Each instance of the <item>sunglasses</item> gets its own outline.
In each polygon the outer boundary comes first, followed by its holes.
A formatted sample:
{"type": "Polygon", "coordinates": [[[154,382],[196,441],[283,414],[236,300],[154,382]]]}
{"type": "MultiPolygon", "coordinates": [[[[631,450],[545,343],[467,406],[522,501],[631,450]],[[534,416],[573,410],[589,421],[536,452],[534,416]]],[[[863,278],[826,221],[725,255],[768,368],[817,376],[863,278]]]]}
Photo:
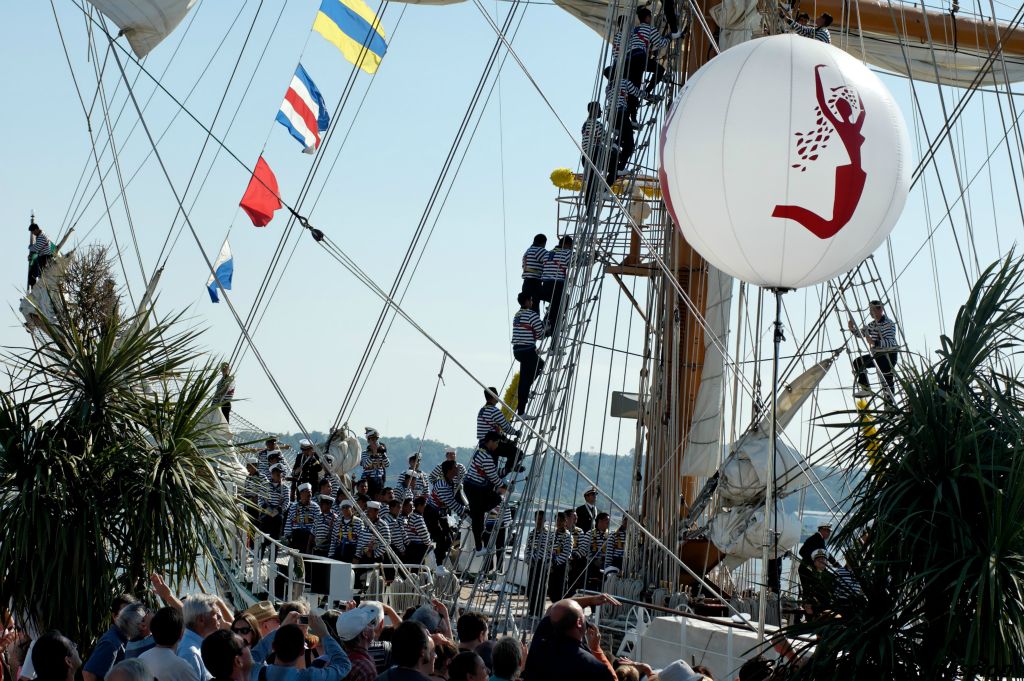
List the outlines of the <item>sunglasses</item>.
{"type": "Polygon", "coordinates": [[[232,627],[231,630],[232,632],[243,636],[248,635],[252,633],[252,628],[247,626],[245,627],[232,627]]]}

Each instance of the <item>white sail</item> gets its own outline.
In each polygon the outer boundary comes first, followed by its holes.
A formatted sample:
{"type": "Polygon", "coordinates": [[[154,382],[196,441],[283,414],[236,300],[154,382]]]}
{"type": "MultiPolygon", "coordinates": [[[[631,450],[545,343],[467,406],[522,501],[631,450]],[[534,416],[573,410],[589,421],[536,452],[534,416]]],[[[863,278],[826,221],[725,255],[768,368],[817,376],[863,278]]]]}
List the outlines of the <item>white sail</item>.
{"type": "Polygon", "coordinates": [[[127,39],[134,53],[140,58],[144,57],[172,32],[193,7],[197,0],[90,0],[91,4],[113,22],[127,39]]]}
{"type": "MultiPolygon", "coordinates": [[[[742,559],[762,557],[765,532],[764,518],[765,510],[762,504],[754,506],[742,506],[717,512],[709,525],[709,538],[718,549],[732,557],[742,559]]],[[[800,540],[800,520],[795,514],[782,512],[781,508],[776,517],[770,518],[771,524],[779,534],[778,544],[780,553],[793,547],[800,540]]]]}
{"type": "Polygon", "coordinates": [[[705,354],[700,386],[697,393],[691,427],[688,433],[680,473],[686,476],[711,476],[717,469],[721,459],[721,446],[720,442],[725,363],[722,349],[727,348],[730,320],[730,309],[734,279],[709,264],[707,302],[705,317],[707,324],[704,335],[705,354]]]}
{"type": "MultiPolygon", "coordinates": [[[[736,506],[751,503],[761,503],[766,493],[771,452],[770,440],[766,432],[758,430],[750,430],[733,447],[720,472],[718,487],[720,503],[725,506],[736,506]]],[[[779,438],[777,442],[777,448],[775,464],[776,496],[780,498],[810,483],[806,472],[809,466],[798,451],[788,445],[779,438]]]]}
{"type": "Polygon", "coordinates": [[[762,17],[756,0],[726,0],[710,8],[709,13],[720,29],[718,41],[719,49],[723,51],[737,45],[752,39],[754,31],[760,29],[762,24],[762,17]]]}

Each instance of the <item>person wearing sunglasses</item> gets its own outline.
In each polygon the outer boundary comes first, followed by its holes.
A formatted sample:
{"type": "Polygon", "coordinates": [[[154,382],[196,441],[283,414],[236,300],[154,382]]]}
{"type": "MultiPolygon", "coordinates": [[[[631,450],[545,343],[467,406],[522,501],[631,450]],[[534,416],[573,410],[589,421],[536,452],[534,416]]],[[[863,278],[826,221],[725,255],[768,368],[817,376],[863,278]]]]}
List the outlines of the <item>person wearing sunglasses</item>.
{"type": "Polygon", "coordinates": [[[251,614],[247,612],[240,612],[234,619],[231,625],[231,631],[242,637],[250,647],[254,647],[262,638],[259,625],[255,617],[251,614]]]}

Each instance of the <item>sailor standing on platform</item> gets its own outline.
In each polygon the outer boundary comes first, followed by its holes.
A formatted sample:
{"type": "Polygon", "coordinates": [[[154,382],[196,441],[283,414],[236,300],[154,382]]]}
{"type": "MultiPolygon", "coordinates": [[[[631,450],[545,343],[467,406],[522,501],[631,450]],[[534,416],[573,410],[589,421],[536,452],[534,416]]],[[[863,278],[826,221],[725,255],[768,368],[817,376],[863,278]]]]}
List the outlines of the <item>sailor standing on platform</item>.
{"type": "Polygon", "coordinates": [[[581,552],[584,533],[577,525],[577,512],[573,509],[568,509],[564,511],[566,519],[566,528],[572,538],[572,546],[567,573],[567,582],[566,595],[572,595],[577,589],[582,588],[581,576],[585,568],[586,556],[581,552]]]}
{"type": "Polygon", "coordinates": [[[532,306],[533,300],[527,295],[521,292],[517,298],[521,308],[515,315],[512,321],[512,341],[513,353],[520,366],[516,412],[521,416],[525,415],[532,385],[537,375],[543,370],[544,362],[538,355],[536,342],[542,339],[544,334],[544,325],[532,306]]]}
{"type": "Polygon", "coordinates": [[[584,494],[584,504],[576,508],[576,516],[577,514],[576,526],[584,533],[588,532],[593,528],[597,515],[597,510],[595,504],[597,496],[597,492],[596,488],[589,488],[584,494]]]}
{"type": "MultiPolygon", "coordinates": [[[[819,549],[826,550],[826,543],[832,531],[832,524],[825,523],[818,526],[817,531],[811,535],[803,544],[799,550],[799,554],[801,561],[798,570],[802,585],[806,588],[813,579],[814,564],[813,553],[819,549]]],[[[835,568],[839,566],[838,562],[829,555],[828,560],[835,568]]]]}
{"type": "Polygon", "coordinates": [[[478,412],[476,422],[476,435],[477,441],[482,440],[487,433],[494,431],[506,437],[513,437],[516,433],[498,406],[497,388],[489,387],[484,392],[485,404],[478,412]]]}
{"type": "Polygon", "coordinates": [[[501,501],[501,497],[497,494],[496,489],[501,480],[498,468],[496,451],[500,442],[500,435],[492,431],[485,434],[472,458],[464,484],[464,490],[469,501],[469,513],[472,523],[472,531],[478,556],[487,553],[483,541],[484,522],[487,512],[501,501]]]}
{"type": "Polygon", "coordinates": [[[624,517],[620,526],[611,537],[610,544],[607,555],[606,567],[616,568],[620,573],[622,569],[625,552],[628,518],[624,517]]]}
{"type": "Polygon", "coordinates": [[[312,485],[308,483],[303,483],[298,486],[298,500],[293,502],[287,513],[284,528],[284,537],[287,544],[292,548],[304,553],[309,553],[312,543],[312,531],[315,523],[320,514],[319,505],[312,502],[312,485]]]}
{"type": "Polygon", "coordinates": [[[533,244],[527,249],[522,257],[522,276],[523,282],[521,291],[531,296],[535,311],[540,312],[539,306],[542,299],[542,285],[541,281],[545,259],[548,253],[546,249],[547,237],[543,234],[537,234],[533,240],[533,244]]]}
{"type": "Polygon", "coordinates": [[[218,382],[215,395],[215,403],[220,406],[221,411],[226,421],[230,421],[230,415],[235,389],[235,377],[230,371],[230,366],[228,362],[222,362],[220,366],[221,373],[221,377],[218,382]]]}
{"type": "Polygon", "coordinates": [[[567,567],[573,551],[573,537],[566,525],[566,516],[564,512],[558,512],[556,519],[556,527],[551,546],[551,565],[548,586],[548,598],[554,603],[565,597],[566,587],[567,567]]]}
{"type": "Polygon", "coordinates": [[[365,430],[365,435],[368,444],[362,455],[360,463],[363,470],[362,479],[367,480],[369,490],[368,494],[372,499],[385,485],[390,461],[387,455],[387,448],[385,444],[379,441],[379,432],[375,429],[368,426],[365,430]]]}
{"type": "Polygon", "coordinates": [[[467,510],[459,497],[455,483],[457,463],[450,458],[441,464],[442,477],[434,483],[423,513],[425,522],[435,547],[434,551],[439,573],[444,573],[443,563],[453,545],[448,515],[453,514],[460,518],[465,516],[467,510]]]}
{"type": "Polygon", "coordinates": [[[873,320],[859,330],[852,319],[848,320],[848,329],[856,336],[865,339],[870,349],[871,353],[854,359],[853,366],[856,376],[857,385],[853,397],[871,397],[870,385],[866,370],[871,367],[877,367],[888,389],[890,396],[894,393],[895,382],[893,372],[899,356],[896,323],[886,315],[882,301],[872,299],[869,303],[869,312],[873,320]]]}
{"type": "Polygon", "coordinates": [[[363,528],[363,519],[354,515],[354,502],[348,499],[344,499],[339,503],[340,515],[335,525],[335,532],[333,533],[330,554],[335,560],[350,563],[354,562],[358,540],[363,528]]]}
{"type": "Polygon", "coordinates": [[[289,509],[291,501],[290,488],[282,482],[285,469],[284,463],[276,462],[271,464],[270,469],[271,478],[267,488],[267,493],[261,504],[262,511],[261,522],[261,530],[273,539],[281,539],[285,513],[289,509]]]}
{"type": "Polygon", "coordinates": [[[398,486],[401,490],[401,494],[396,493],[396,495],[406,498],[413,498],[417,496],[429,494],[429,487],[425,473],[420,470],[422,459],[421,454],[417,452],[408,457],[408,469],[398,476],[398,486]],[[408,494],[408,489],[412,489],[412,495],[408,494]],[[410,476],[412,479],[412,484],[410,487],[409,480],[410,476]]]}
{"type": "MultiPolygon", "coordinates": [[[[390,546],[397,557],[404,563],[408,539],[405,526],[401,517],[402,502],[397,499],[391,499],[387,504],[387,510],[381,509],[381,518],[387,524],[390,535],[390,546]]],[[[395,573],[395,568],[385,568],[385,574],[388,580],[394,579],[395,573]]]]}
{"type": "Polygon", "coordinates": [[[322,467],[317,453],[312,442],[306,438],[299,441],[300,450],[293,467],[291,475],[294,487],[307,482],[311,487],[316,486],[319,490],[319,483],[322,467]]]}
{"type": "MultiPolygon", "coordinates": [[[[380,516],[383,511],[381,503],[370,500],[367,504],[366,514],[369,522],[364,525],[359,535],[356,552],[357,556],[357,562],[361,564],[371,564],[384,562],[391,539],[388,525],[380,516]]],[[[356,580],[358,584],[363,584],[368,570],[358,570],[356,580]]]]}
{"type": "Polygon", "coordinates": [[[33,220],[29,227],[30,235],[29,254],[28,258],[29,264],[27,286],[28,292],[32,289],[43,270],[49,263],[51,256],[51,244],[48,238],[33,220]]]}
{"type": "Polygon", "coordinates": [[[313,538],[312,551],[313,556],[329,557],[337,516],[332,507],[334,499],[332,495],[322,494],[318,498],[320,516],[315,520],[312,531],[313,538]]]}
{"type": "Polygon", "coordinates": [[[530,616],[538,617],[542,614],[545,594],[543,571],[549,555],[551,544],[551,534],[545,525],[545,514],[544,510],[537,510],[535,516],[535,525],[528,535],[525,552],[525,557],[528,562],[528,585],[527,589],[528,603],[528,612],[530,616]]]}
{"type": "Polygon", "coordinates": [[[484,544],[489,545],[491,534],[496,534],[494,545],[496,556],[496,569],[500,572],[503,567],[505,553],[504,549],[508,542],[507,532],[512,523],[512,508],[510,504],[502,504],[508,492],[508,485],[503,482],[498,485],[497,492],[502,501],[490,511],[486,520],[483,538],[484,544]]]}
{"type": "Polygon", "coordinates": [[[603,512],[597,514],[594,528],[584,534],[583,544],[586,554],[586,589],[601,591],[603,584],[603,570],[606,564],[611,536],[608,530],[610,519],[609,513],[603,512]]]}
{"type": "Polygon", "coordinates": [[[423,516],[427,500],[425,496],[418,496],[412,500],[413,509],[406,520],[406,535],[407,541],[405,561],[410,564],[421,564],[431,541],[431,537],[423,516]]]}

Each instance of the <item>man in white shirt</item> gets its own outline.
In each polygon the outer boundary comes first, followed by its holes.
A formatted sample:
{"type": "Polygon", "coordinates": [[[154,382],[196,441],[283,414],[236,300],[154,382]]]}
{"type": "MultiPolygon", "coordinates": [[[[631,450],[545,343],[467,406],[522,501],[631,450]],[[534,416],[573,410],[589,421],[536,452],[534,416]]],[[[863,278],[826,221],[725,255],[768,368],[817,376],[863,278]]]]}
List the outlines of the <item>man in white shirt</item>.
{"type": "Polygon", "coordinates": [[[195,671],[199,681],[211,681],[212,675],[206,668],[202,660],[201,651],[201,644],[205,637],[221,628],[224,623],[219,607],[218,599],[212,595],[204,594],[192,594],[183,603],[183,613],[186,629],[177,649],[178,656],[185,660],[195,671]]]}
{"type": "Polygon", "coordinates": [[[151,673],[161,681],[199,681],[197,670],[184,659],[176,654],[176,650],[185,630],[184,619],[181,611],[172,607],[164,607],[156,612],[150,625],[150,630],[156,646],[138,657],[151,673]]]}

